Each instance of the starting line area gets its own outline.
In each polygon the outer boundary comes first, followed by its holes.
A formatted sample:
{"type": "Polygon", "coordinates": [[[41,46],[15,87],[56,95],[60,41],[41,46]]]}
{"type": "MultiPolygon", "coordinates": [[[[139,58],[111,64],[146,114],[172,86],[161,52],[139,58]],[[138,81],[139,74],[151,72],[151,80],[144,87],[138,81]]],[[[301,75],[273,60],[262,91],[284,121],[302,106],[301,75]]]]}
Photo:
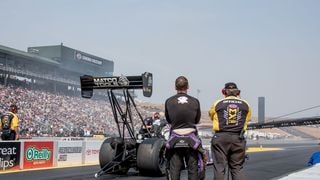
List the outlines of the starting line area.
{"type": "Polygon", "coordinates": [[[270,151],[274,151],[285,150],[282,148],[276,148],[262,147],[249,147],[251,148],[247,148],[246,152],[248,153],[255,152],[259,152],[270,151]]]}

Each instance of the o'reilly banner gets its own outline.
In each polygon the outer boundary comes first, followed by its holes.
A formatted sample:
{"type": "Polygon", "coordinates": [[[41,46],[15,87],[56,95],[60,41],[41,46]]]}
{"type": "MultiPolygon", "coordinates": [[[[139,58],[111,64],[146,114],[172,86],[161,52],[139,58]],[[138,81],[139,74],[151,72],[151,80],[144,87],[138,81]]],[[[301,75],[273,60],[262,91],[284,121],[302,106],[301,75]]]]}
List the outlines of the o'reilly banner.
{"type": "Polygon", "coordinates": [[[53,142],[51,141],[44,141],[36,142],[30,141],[32,142],[24,142],[24,156],[23,165],[24,169],[42,168],[45,167],[52,167],[53,165],[53,142]]]}
{"type": "Polygon", "coordinates": [[[2,141],[1,143],[0,141],[0,171],[11,170],[16,170],[20,168],[20,154],[21,142],[7,142],[2,141]]]}

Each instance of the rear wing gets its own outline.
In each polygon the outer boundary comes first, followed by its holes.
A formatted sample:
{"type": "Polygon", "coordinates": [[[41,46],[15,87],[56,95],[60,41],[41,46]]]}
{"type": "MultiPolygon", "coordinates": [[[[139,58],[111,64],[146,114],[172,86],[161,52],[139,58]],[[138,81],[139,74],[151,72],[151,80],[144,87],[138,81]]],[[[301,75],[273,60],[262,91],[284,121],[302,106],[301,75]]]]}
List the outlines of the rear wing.
{"type": "Polygon", "coordinates": [[[81,96],[84,98],[91,98],[93,95],[93,89],[142,89],[143,91],[143,95],[146,97],[151,97],[152,93],[152,88],[153,80],[152,73],[146,72],[139,76],[124,76],[102,77],[96,77],[85,75],[80,77],[81,91],[81,96]]]}

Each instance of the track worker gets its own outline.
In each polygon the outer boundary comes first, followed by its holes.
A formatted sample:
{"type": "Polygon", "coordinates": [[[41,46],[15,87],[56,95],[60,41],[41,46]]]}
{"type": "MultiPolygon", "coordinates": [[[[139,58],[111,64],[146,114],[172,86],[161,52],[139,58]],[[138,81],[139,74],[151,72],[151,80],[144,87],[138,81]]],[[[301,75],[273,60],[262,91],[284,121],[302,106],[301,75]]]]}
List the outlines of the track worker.
{"type": "Polygon", "coordinates": [[[212,138],[211,145],[212,152],[213,158],[214,180],[223,180],[226,173],[228,173],[226,169],[228,167],[231,172],[232,180],[240,180],[244,179],[243,169],[243,165],[245,160],[245,150],[246,142],[243,136],[247,128],[247,124],[251,119],[251,108],[249,104],[244,100],[240,98],[240,91],[237,86],[234,82],[227,82],[221,93],[226,97],[224,99],[216,101],[212,106],[209,111],[209,116],[213,123],[213,130],[215,133],[212,138]]]}
{"type": "Polygon", "coordinates": [[[2,131],[1,138],[3,140],[18,140],[19,138],[19,119],[17,115],[16,114],[18,110],[18,108],[15,104],[11,104],[13,105],[10,105],[10,111],[6,112],[5,113],[1,115],[0,128],[1,133],[2,131]]]}
{"type": "Polygon", "coordinates": [[[146,117],[144,120],[145,125],[142,125],[141,129],[146,133],[147,132],[146,128],[147,129],[150,131],[152,129],[153,119],[152,117],[146,117]]]}
{"type": "Polygon", "coordinates": [[[155,112],[153,115],[153,118],[152,131],[157,134],[160,133],[161,133],[162,128],[167,124],[166,120],[162,119],[161,120],[161,116],[159,112],[155,112]]]}
{"type": "Polygon", "coordinates": [[[167,121],[171,126],[171,132],[170,137],[168,141],[170,145],[169,154],[169,172],[167,175],[169,179],[174,180],[180,180],[180,173],[184,166],[184,159],[187,166],[189,180],[195,180],[199,179],[198,168],[198,157],[199,151],[189,146],[181,147],[176,147],[176,142],[180,142],[178,138],[184,138],[185,142],[193,139],[190,137],[195,137],[197,132],[196,129],[196,124],[198,124],[201,116],[200,105],[199,100],[187,94],[187,92],[189,85],[187,78],[183,76],[179,76],[175,81],[175,87],[177,94],[167,99],[165,103],[165,116],[167,121]]]}

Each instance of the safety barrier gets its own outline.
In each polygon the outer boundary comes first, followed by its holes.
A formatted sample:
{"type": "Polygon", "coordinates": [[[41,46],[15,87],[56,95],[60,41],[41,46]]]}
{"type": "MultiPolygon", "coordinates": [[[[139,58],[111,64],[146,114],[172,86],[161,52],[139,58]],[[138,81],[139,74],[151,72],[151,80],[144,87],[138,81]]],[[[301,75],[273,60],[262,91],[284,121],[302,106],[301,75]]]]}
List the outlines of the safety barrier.
{"type": "Polygon", "coordinates": [[[104,139],[94,140],[73,140],[65,139],[63,140],[31,140],[9,141],[0,141],[0,171],[16,170],[29,169],[33,169],[55,167],[75,166],[80,165],[88,165],[99,164],[99,155],[100,147],[104,139]]]}

